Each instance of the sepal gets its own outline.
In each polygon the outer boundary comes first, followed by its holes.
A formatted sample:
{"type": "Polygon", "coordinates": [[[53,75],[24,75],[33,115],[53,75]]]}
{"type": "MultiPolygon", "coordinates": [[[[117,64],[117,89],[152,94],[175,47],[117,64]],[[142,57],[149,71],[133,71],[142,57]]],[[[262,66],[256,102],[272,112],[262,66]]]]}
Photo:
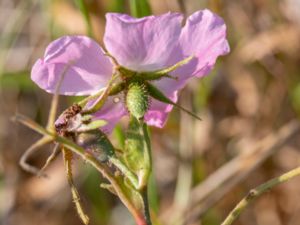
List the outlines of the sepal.
{"type": "Polygon", "coordinates": [[[180,104],[175,103],[168,98],[157,88],[153,85],[149,83],[147,83],[147,89],[149,93],[150,96],[159,101],[164,103],[172,105],[187,113],[193,117],[199,120],[203,120],[201,118],[192,112],[186,109],[179,105],[180,104]]]}
{"type": "Polygon", "coordinates": [[[142,79],[146,81],[157,80],[162,78],[165,77],[177,80],[177,78],[168,74],[184,65],[188,64],[194,57],[195,56],[191,56],[189,57],[188,57],[167,68],[151,72],[145,72],[137,73],[141,80],[142,79]]]}
{"type": "Polygon", "coordinates": [[[124,159],[129,169],[134,172],[137,176],[139,185],[138,184],[138,189],[144,188],[147,184],[148,179],[151,172],[151,157],[150,146],[145,136],[144,129],[144,122],[138,120],[133,116],[131,116],[129,126],[127,130],[124,155],[124,159]]]}

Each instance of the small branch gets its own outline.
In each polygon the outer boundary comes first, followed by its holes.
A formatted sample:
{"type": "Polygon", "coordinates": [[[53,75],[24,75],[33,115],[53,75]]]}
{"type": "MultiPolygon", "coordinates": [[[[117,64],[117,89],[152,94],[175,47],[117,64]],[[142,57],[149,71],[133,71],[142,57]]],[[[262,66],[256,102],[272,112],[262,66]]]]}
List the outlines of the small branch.
{"type": "Polygon", "coordinates": [[[89,154],[82,148],[73,142],[63,137],[55,135],[27,117],[19,114],[13,118],[17,121],[41,134],[46,138],[50,138],[54,141],[58,142],[66,147],[74,153],[80,156],[83,160],[87,162],[100,172],[104,178],[105,178],[110,182],[114,189],[120,199],[130,212],[135,219],[137,225],[148,225],[144,217],[134,205],[130,198],[128,196],[126,192],[121,186],[116,178],[108,171],[106,167],[99,163],[97,159],[93,156],[89,154]]]}
{"type": "MultiPolygon", "coordinates": [[[[242,153],[225,164],[217,170],[202,182],[194,187],[191,192],[189,203],[183,213],[184,217],[181,216],[184,220],[183,224],[191,224],[204,214],[208,209],[212,207],[238,184],[245,179],[269,157],[280,149],[299,133],[300,129],[300,124],[298,120],[291,120],[283,126],[277,131],[271,133],[262,139],[257,141],[255,145],[246,150],[241,151],[242,153]]],[[[160,217],[167,222],[172,214],[176,208],[172,207],[160,217]]]]}
{"type": "Polygon", "coordinates": [[[297,168],[292,170],[278,177],[274,178],[263,184],[249,191],[248,195],[242,199],[230,213],[221,225],[231,225],[239,216],[248,205],[256,198],[268,191],[272,188],[293,178],[299,175],[300,175],[300,167],[297,168]]]}

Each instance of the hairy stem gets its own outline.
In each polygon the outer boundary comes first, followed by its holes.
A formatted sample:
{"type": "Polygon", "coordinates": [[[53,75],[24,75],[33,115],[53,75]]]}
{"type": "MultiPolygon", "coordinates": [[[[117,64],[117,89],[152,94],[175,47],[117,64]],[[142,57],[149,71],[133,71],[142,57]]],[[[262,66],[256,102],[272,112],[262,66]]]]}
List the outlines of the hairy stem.
{"type": "Polygon", "coordinates": [[[66,148],[62,148],[64,161],[66,173],[69,185],[71,189],[71,192],[73,200],[74,203],[78,214],[80,218],[85,225],[89,224],[89,218],[86,214],[84,210],[82,204],[81,206],[81,201],[80,196],[75,186],[73,179],[72,164],[73,154],[70,150],[66,148]]]}
{"type": "Polygon", "coordinates": [[[274,178],[263,184],[249,191],[249,192],[246,197],[243,198],[230,213],[226,218],[221,225],[231,225],[254,199],[258,197],[272,188],[297,176],[300,175],[300,167],[297,167],[297,168],[290,171],[278,177],[274,178]]]}

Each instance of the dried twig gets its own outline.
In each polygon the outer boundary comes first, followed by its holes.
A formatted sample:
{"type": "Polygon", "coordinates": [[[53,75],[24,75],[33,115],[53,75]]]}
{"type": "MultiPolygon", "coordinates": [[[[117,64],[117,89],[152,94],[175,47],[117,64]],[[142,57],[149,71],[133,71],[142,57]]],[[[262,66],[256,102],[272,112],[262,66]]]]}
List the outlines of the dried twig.
{"type": "Polygon", "coordinates": [[[269,190],[274,187],[295,177],[300,175],[300,167],[297,167],[297,168],[290,171],[278,177],[274,178],[263,184],[249,191],[249,192],[246,197],[243,198],[229,214],[221,225],[231,225],[239,216],[245,209],[253,200],[269,190]]]}
{"type": "MultiPolygon", "coordinates": [[[[176,187],[175,192],[173,207],[176,208],[175,213],[170,220],[170,224],[178,224],[178,221],[182,220],[183,212],[186,207],[187,207],[190,193],[192,186],[192,166],[189,160],[192,156],[193,146],[194,148],[193,139],[194,139],[193,134],[193,130],[194,118],[190,116],[183,111],[181,111],[180,130],[180,134],[179,151],[178,153],[180,158],[184,159],[186,160],[179,160],[179,164],[176,187]]],[[[182,94],[181,98],[181,102],[185,108],[192,108],[192,92],[190,89],[186,89],[182,94]]]]}
{"type": "Polygon", "coordinates": [[[193,188],[190,197],[188,208],[184,211],[185,216],[181,224],[186,224],[197,219],[233,188],[237,184],[246,178],[249,174],[266,160],[270,156],[288,142],[294,135],[298,133],[300,129],[299,121],[293,120],[284,125],[278,132],[271,134],[264,138],[255,145],[252,150],[246,151],[233,159],[220,168],[206,179],[205,181],[193,188]]]}

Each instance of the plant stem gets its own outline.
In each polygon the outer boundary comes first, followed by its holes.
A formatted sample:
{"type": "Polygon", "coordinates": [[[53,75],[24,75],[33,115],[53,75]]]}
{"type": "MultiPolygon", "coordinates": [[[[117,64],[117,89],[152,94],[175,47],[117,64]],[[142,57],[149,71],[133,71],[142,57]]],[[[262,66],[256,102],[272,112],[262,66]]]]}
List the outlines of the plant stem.
{"type": "Polygon", "coordinates": [[[149,174],[150,172],[151,174],[152,162],[152,158],[151,143],[148,130],[147,124],[143,122],[142,126],[144,139],[147,150],[146,152],[146,156],[149,162],[150,168],[149,174]]]}
{"type": "Polygon", "coordinates": [[[66,173],[68,182],[70,187],[73,200],[74,203],[78,214],[80,218],[85,225],[89,224],[89,217],[86,215],[84,210],[81,204],[81,200],[78,192],[74,184],[73,177],[72,166],[73,152],[68,149],[63,147],[62,149],[64,162],[65,166],[66,173]]]}
{"type": "Polygon", "coordinates": [[[143,174],[139,182],[139,189],[142,190],[146,188],[152,169],[152,159],[151,144],[148,132],[148,129],[147,124],[142,121],[139,121],[139,127],[141,134],[142,132],[144,149],[143,155],[144,159],[144,167],[143,174]]]}
{"type": "Polygon", "coordinates": [[[148,193],[147,188],[143,188],[145,189],[141,191],[142,199],[143,197],[144,207],[144,213],[145,219],[147,223],[147,225],[152,225],[150,213],[149,204],[148,197],[148,193]]]}
{"type": "Polygon", "coordinates": [[[226,218],[221,225],[231,225],[239,216],[243,211],[250,203],[253,200],[258,197],[272,188],[297,176],[300,175],[300,167],[297,167],[297,168],[290,171],[278,177],[274,178],[263,184],[249,191],[249,192],[246,197],[243,198],[230,213],[226,218]]]}
{"type": "Polygon", "coordinates": [[[135,219],[137,225],[149,225],[144,216],[134,205],[133,203],[121,186],[118,181],[108,170],[105,166],[100,164],[96,158],[93,155],[89,154],[82,148],[73,142],[65,138],[52,133],[47,130],[32,120],[25,116],[17,114],[14,119],[19,122],[41,134],[45,137],[52,138],[54,142],[58,142],[65,146],[70,150],[81,157],[85,161],[87,162],[99,171],[105,179],[106,179],[110,182],[114,189],[116,193],[122,202],[127,208],[135,219]]]}
{"type": "Polygon", "coordinates": [[[138,180],[135,174],[130,171],[128,167],[121,161],[116,157],[110,157],[109,161],[120,170],[131,183],[137,190],[138,186],[138,180]]]}
{"type": "Polygon", "coordinates": [[[144,153],[145,154],[145,158],[148,163],[149,168],[147,169],[148,173],[146,177],[147,177],[146,183],[141,193],[143,199],[144,205],[144,214],[146,219],[147,225],[151,225],[152,224],[151,219],[149,206],[147,186],[152,169],[152,158],[151,143],[149,135],[148,130],[147,124],[143,122],[142,126],[144,139],[146,150],[144,153]]]}

